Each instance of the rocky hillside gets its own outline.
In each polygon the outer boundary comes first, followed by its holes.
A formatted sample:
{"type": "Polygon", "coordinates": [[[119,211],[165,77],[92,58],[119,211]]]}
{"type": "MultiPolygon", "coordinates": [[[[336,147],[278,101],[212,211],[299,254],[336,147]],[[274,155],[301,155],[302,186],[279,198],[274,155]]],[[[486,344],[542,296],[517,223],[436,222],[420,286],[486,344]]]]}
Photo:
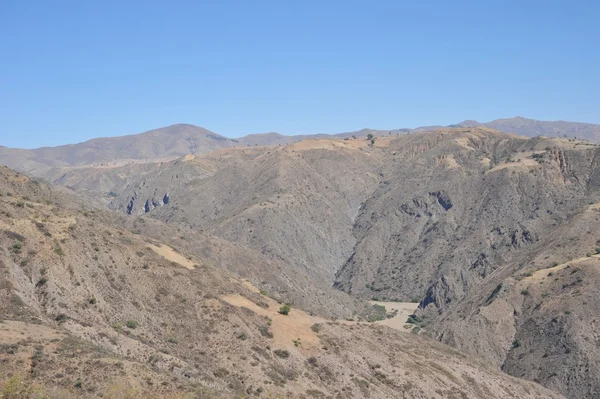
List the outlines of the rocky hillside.
{"type": "MultiPolygon", "coordinates": [[[[417,317],[420,329],[440,340],[487,359],[508,373],[537,381],[570,397],[593,397],[598,384],[587,370],[594,370],[595,361],[588,345],[595,337],[579,338],[593,328],[578,322],[556,332],[552,323],[544,324],[515,300],[531,300],[535,309],[536,291],[513,287],[513,281],[527,281],[528,274],[595,253],[598,238],[593,236],[594,226],[581,227],[584,220],[594,223],[592,204],[599,202],[598,147],[588,142],[557,138],[522,138],[483,128],[454,128],[400,136],[376,135],[374,144],[364,139],[312,139],[284,146],[231,148],[204,155],[189,155],[174,161],[95,168],[75,168],[55,178],[58,182],[102,201],[131,220],[143,221],[147,227],[162,222],[195,235],[252,253],[256,260],[249,277],[256,286],[317,313],[332,309],[324,316],[339,315],[357,317],[365,312],[361,305],[327,291],[331,284],[351,296],[369,300],[420,301],[417,317]],[[565,340],[573,341],[554,363],[546,362],[534,373],[532,366],[539,363],[534,355],[564,344],[565,340]],[[489,306],[502,306],[502,313],[494,308],[492,322],[482,315],[489,306]],[[326,294],[320,306],[306,287],[326,294]],[[584,364],[576,379],[568,370],[575,364],[584,364]],[[516,342],[526,345],[521,333],[531,341],[526,354],[516,342]],[[513,299],[497,302],[504,294],[513,299]]],[[[245,264],[220,257],[227,269],[241,275],[247,274],[245,264]]],[[[572,311],[562,299],[546,315],[551,319],[572,311]]],[[[190,253],[203,256],[214,251],[192,252],[199,246],[181,241],[176,246],[190,248],[190,253]]],[[[562,293],[551,289],[542,298],[562,293]]],[[[571,281],[561,282],[556,287],[570,287],[571,281]]]]}
{"type": "MultiPolygon", "coordinates": [[[[83,200],[6,169],[0,169],[0,360],[3,364],[0,391],[5,397],[102,397],[106,398],[129,397],[215,398],[246,397],[335,397],[356,398],[429,397],[518,398],[561,397],[533,383],[512,378],[473,358],[422,337],[374,323],[335,322],[292,307],[286,316],[277,311],[282,305],[211,261],[147,236],[134,225],[132,231],[124,227],[129,224],[112,213],[92,208],[83,200]]],[[[215,243],[214,252],[222,250],[215,243]]]]}
{"type": "Polygon", "coordinates": [[[514,133],[529,137],[543,136],[554,137],[563,137],[583,139],[595,142],[600,141],[600,125],[584,123],[563,121],[542,121],[520,117],[499,119],[485,123],[480,123],[476,121],[465,121],[457,125],[463,127],[486,127],[504,132],[514,133]]]}
{"type": "MultiPolygon", "coordinates": [[[[254,134],[235,139],[225,137],[198,126],[186,124],[177,124],[141,133],[117,137],[109,137],[93,139],[82,143],[53,147],[48,147],[29,150],[8,148],[0,146],[0,162],[4,165],[40,177],[47,177],[65,168],[77,168],[82,166],[109,167],[174,159],[189,154],[204,154],[225,148],[288,144],[311,138],[333,137],[325,134],[288,136],[276,133],[254,134]]],[[[385,131],[385,132],[369,129],[359,131],[339,134],[335,137],[365,137],[370,133],[398,134],[404,130],[385,131]]]]}
{"type": "MultiPolygon", "coordinates": [[[[0,163],[17,170],[48,179],[54,177],[59,173],[83,166],[121,166],[125,164],[152,162],[159,160],[170,160],[189,154],[206,154],[220,149],[237,147],[286,145],[309,139],[358,138],[365,138],[370,134],[375,136],[398,135],[439,130],[443,126],[425,126],[412,129],[407,128],[387,130],[365,129],[356,131],[334,134],[284,135],[277,133],[252,134],[234,139],[225,137],[200,127],[187,124],[177,124],[141,133],[118,137],[99,138],[76,144],[27,150],[9,148],[0,146],[0,163]]],[[[485,127],[508,133],[514,133],[529,137],[545,136],[552,137],[578,138],[595,142],[600,141],[600,125],[561,121],[541,121],[519,117],[504,119],[500,119],[485,123],[470,120],[464,121],[450,127],[485,127]]]]}

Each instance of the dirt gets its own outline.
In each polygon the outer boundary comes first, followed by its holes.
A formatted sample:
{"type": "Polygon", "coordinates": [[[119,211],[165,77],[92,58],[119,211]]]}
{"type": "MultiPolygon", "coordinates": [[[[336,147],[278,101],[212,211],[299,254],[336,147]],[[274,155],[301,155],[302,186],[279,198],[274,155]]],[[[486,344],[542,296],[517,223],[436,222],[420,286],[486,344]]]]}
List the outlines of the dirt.
{"type": "Polygon", "coordinates": [[[197,263],[185,257],[177,252],[172,248],[168,246],[158,246],[150,244],[148,247],[168,261],[177,263],[179,265],[191,270],[195,269],[197,267],[197,263]]]}

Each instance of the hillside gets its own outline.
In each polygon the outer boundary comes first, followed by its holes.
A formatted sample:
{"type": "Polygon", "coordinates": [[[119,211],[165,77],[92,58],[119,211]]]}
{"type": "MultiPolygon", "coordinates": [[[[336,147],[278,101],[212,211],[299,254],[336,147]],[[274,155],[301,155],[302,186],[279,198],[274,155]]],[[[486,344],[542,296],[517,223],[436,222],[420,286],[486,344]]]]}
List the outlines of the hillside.
{"type": "MultiPolygon", "coordinates": [[[[353,296],[367,300],[421,302],[417,314],[424,331],[442,341],[488,359],[508,373],[538,381],[570,397],[593,397],[596,381],[583,372],[576,382],[566,370],[587,347],[565,353],[564,373],[557,375],[524,373],[520,361],[510,362],[511,345],[525,329],[512,313],[521,315],[521,309],[507,308],[502,325],[492,327],[469,315],[478,313],[498,286],[508,287],[515,276],[595,252],[595,237],[581,238],[581,232],[569,234],[571,241],[550,252],[563,231],[583,221],[590,203],[599,202],[598,147],[587,142],[557,138],[523,138],[480,127],[447,129],[407,135],[379,135],[373,145],[365,139],[313,139],[276,147],[231,148],[204,155],[190,155],[173,161],[98,168],[73,168],[56,180],[78,191],[148,225],[163,222],[194,235],[204,235],[227,245],[252,252],[257,260],[251,269],[230,259],[221,261],[232,272],[250,277],[256,286],[319,314],[328,308],[328,316],[355,317],[363,312],[359,304],[339,306],[353,296]],[[324,292],[327,300],[316,305],[306,287],[324,292]],[[332,285],[351,296],[335,296],[327,289],[332,285]]],[[[537,339],[529,350],[537,351],[549,343],[537,339]]],[[[576,325],[571,334],[582,334],[588,327],[576,325]]],[[[182,244],[193,253],[196,243],[182,244]]],[[[560,333],[554,339],[566,339],[560,333]]]]}
{"type": "Polygon", "coordinates": [[[575,138],[587,140],[594,142],[600,142],[600,125],[584,123],[563,121],[542,121],[520,117],[499,119],[485,123],[480,123],[476,121],[465,121],[457,125],[461,127],[477,127],[475,126],[485,127],[508,133],[514,133],[529,137],[543,136],[554,137],[562,137],[575,138]]]}
{"type": "MultiPolygon", "coordinates": [[[[228,138],[200,127],[188,124],[177,124],[131,135],[99,138],[76,144],[27,150],[9,148],[0,146],[0,160],[2,164],[17,170],[48,179],[55,178],[57,174],[84,166],[106,167],[151,162],[172,160],[189,154],[200,155],[227,148],[258,146],[283,146],[310,139],[365,138],[369,133],[378,136],[393,136],[439,130],[443,126],[425,126],[412,129],[394,129],[390,130],[362,129],[357,131],[332,134],[283,135],[276,132],[252,134],[237,138],[228,138]]],[[[600,141],[600,125],[561,121],[541,121],[519,117],[504,119],[500,119],[485,123],[470,120],[464,121],[450,127],[484,127],[507,133],[514,133],[529,137],[543,136],[577,138],[596,142],[600,141]]]]}
{"type": "Polygon", "coordinates": [[[476,359],[465,356],[445,346],[404,331],[397,331],[376,323],[334,322],[293,308],[287,317],[276,312],[281,303],[260,294],[255,288],[208,261],[123,228],[116,214],[85,206],[85,201],[5,169],[1,169],[0,262],[0,358],[4,369],[2,392],[31,397],[43,391],[51,397],[120,397],[126,390],[128,397],[188,397],[227,398],[242,395],[304,397],[392,398],[401,392],[405,398],[435,397],[512,398],[561,397],[534,384],[506,376],[476,359]]]}

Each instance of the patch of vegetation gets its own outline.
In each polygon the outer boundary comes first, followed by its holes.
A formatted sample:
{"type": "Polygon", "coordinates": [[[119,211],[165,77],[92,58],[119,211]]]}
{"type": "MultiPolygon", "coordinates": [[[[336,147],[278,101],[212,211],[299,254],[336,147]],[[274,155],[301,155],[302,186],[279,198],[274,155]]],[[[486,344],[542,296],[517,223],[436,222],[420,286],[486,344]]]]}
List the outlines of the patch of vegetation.
{"type": "Polygon", "coordinates": [[[530,294],[528,289],[524,289],[522,290],[521,291],[521,295],[525,296],[529,296],[530,294]]]}
{"type": "Polygon", "coordinates": [[[273,333],[269,330],[269,326],[260,326],[259,329],[259,333],[260,331],[261,335],[267,338],[271,338],[271,340],[274,336],[273,333]]]}
{"type": "Polygon", "coordinates": [[[518,340],[514,340],[512,344],[512,348],[519,348],[521,346],[521,342],[518,340]]]}
{"type": "Polygon", "coordinates": [[[22,252],[22,246],[21,242],[15,242],[10,249],[10,251],[16,254],[18,254],[22,252]]]}
{"type": "Polygon", "coordinates": [[[291,310],[291,306],[290,304],[286,304],[282,306],[281,306],[278,312],[279,313],[283,315],[288,315],[291,310]]]}
{"type": "Polygon", "coordinates": [[[319,323],[316,323],[311,326],[311,330],[316,333],[320,333],[318,332],[322,331],[323,325],[319,323]]]}
{"type": "Polygon", "coordinates": [[[133,320],[129,320],[126,322],[126,326],[131,329],[133,329],[137,328],[137,322],[133,320]]]}
{"type": "Polygon", "coordinates": [[[406,322],[410,324],[414,324],[417,325],[421,323],[422,321],[422,319],[418,316],[414,314],[410,315],[409,315],[407,320],[406,322]]]}
{"type": "Polygon", "coordinates": [[[301,342],[300,338],[295,339],[297,340],[293,340],[293,342],[296,348],[297,347],[298,347],[302,345],[301,342]]]}
{"type": "Polygon", "coordinates": [[[371,307],[371,312],[367,317],[367,321],[370,322],[374,322],[378,321],[385,320],[387,316],[387,311],[385,307],[386,306],[378,305],[376,304],[371,307]]]}
{"type": "Polygon", "coordinates": [[[219,368],[213,372],[213,375],[218,378],[223,378],[229,375],[229,371],[227,369],[223,368],[219,368]]]}
{"type": "Polygon", "coordinates": [[[97,303],[97,299],[93,296],[89,298],[88,301],[89,304],[94,305],[97,303]]]}
{"type": "Polygon", "coordinates": [[[43,286],[47,283],[48,279],[44,277],[41,277],[36,284],[37,289],[38,288],[43,286]]]}
{"type": "Polygon", "coordinates": [[[277,356],[281,358],[289,358],[290,354],[289,351],[285,350],[278,349],[273,352],[276,356],[277,356]]]}

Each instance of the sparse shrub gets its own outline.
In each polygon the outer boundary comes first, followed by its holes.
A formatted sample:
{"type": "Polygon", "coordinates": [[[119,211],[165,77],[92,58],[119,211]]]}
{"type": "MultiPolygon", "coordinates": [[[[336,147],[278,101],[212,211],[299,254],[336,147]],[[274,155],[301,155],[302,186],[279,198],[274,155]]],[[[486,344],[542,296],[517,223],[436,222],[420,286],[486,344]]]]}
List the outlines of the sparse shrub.
{"type": "Polygon", "coordinates": [[[60,256],[64,256],[64,253],[61,247],[57,245],[54,249],[54,252],[58,254],[60,256]]]}
{"type": "Polygon", "coordinates": [[[515,340],[514,342],[513,340],[512,347],[513,348],[518,348],[522,345],[521,344],[519,340],[515,340]]]}
{"type": "Polygon", "coordinates": [[[524,289],[521,291],[521,295],[525,296],[529,296],[529,294],[530,294],[528,289],[524,289]]]}
{"type": "Polygon", "coordinates": [[[59,313],[55,318],[56,321],[59,322],[65,321],[68,317],[66,314],[62,313],[59,313]]]}
{"type": "Polygon", "coordinates": [[[243,331],[239,333],[235,336],[239,339],[242,340],[247,340],[248,338],[248,334],[247,336],[246,332],[243,331]]]}
{"type": "Polygon", "coordinates": [[[299,337],[298,339],[294,340],[293,341],[293,342],[296,348],[297,347],[301,346],[301,341],[299,337]]]}
{"type": "Polygon", "coordinates": [[[283,315],[288,315],[291,310],[291,305],[287,304],[281,306],[278,312],[283,315]]]}
{"type": "Polygon", "coordinates": [[[40,287],[44,286],[47,282],[48,281],[47,278],[43,277],[41,277],[36,284],[36,287],[40,287]]]}
{"type": "Polygon", "coordinates": [[[82,381],[79,379],[78,378],[74,385],[74,387],[78,389],[82,388],[82,381]]]}
{"type": "Polygon", "coordinates": [[[290,354],[289,351],[285,350],[278,349],[274,351],[274,353],[275,355],[281,358],[289,358],[290,354]]]}
{"type": "Polygon", "coordinates": [[[88,301],[89,304],[94,305],[97,303],[97,299],[93,296],[89,298],[88,301]]]}
{"type": "Polygon", "coordinates": [[[137,322],[133,320],[129,320],[126,322],[126,326],[131,329],[133,329],[137,328],[137,322]]]}
{"type": "Polygon", "coordinates": [[[316,333],[319,333],[322,329],[322,324],[318,323],[316,323],[311,326],[311,330],[316,333]]]}
{"type": "Polygon", "coordinates": [[[274,336],[272,332],[270,331],[268,326],[261,326],[260,325],[259,330],[262,336],[273,339],[274,336]]]}
{"type": "Polygon", "coordinates": [[[218,378],[222,378],[227,376],[229,375],[229,371],[227,369],[223,368],[219,368],[213,372],[213,375],[218,378]]]}
{"type": "Polygon", "coordinates": [[[21,242],[16,242],[12,245],[11,250],[12,252],[16,254],[17,254],[21,253],[22,249],[22,245],[21,242]]]}
{"type": "Polygon", "coordinates": [[[261,295],[266,296],[268,295],[267,291],[266,291],[262,289],[259,291],[261,295]]]}

